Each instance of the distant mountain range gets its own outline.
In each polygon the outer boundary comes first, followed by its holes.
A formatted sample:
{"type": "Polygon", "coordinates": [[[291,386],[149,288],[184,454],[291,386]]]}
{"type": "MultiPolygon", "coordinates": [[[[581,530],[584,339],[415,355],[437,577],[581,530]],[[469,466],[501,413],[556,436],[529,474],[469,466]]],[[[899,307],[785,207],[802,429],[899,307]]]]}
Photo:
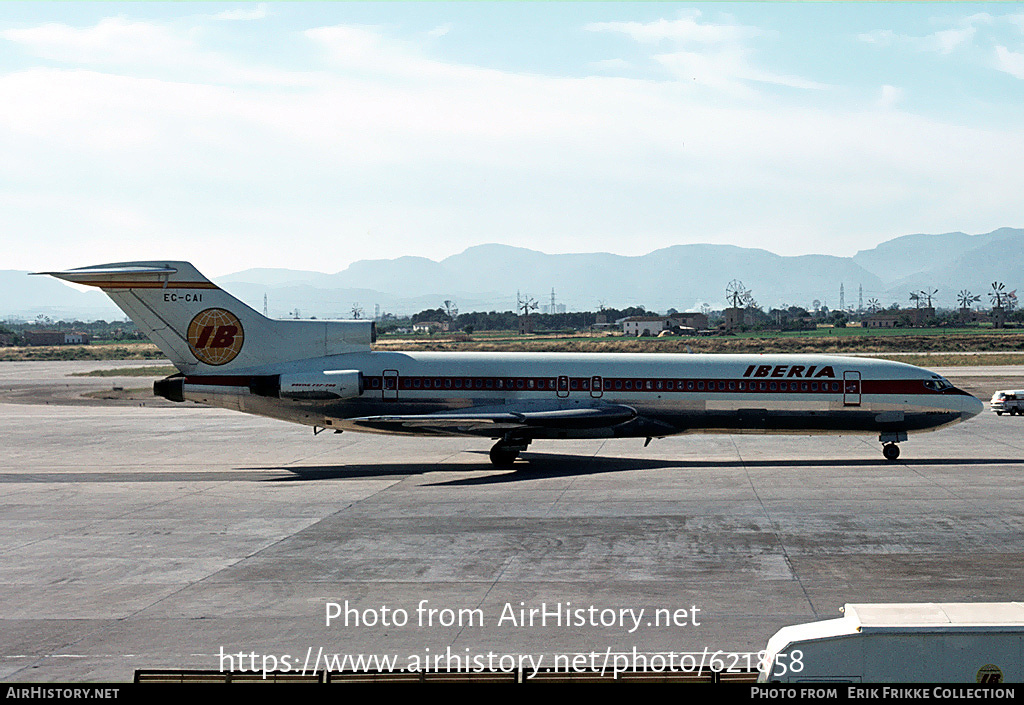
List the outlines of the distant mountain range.
{"type": "MultiPolygon", "coordinates": [[[[217,283],[260,311],[266,294],[272,317],[285,317],[297,309],[302,317],[349,317],[356,303],[369,318],[376,308],[401,315],[441,306],[444,300],[454,300],[461,310],[514,310],[517,291],[548,305],[554,288],[556,302],[572,310],[594,310],[601,304],[616,308],[641,304],[652,311],[695,309],[705,302],[716,308],[724,307],[728,282],[739,279],[765,309],[782,304],[808,306],[816,299],[837,309],[842,283],[847,307],[856,306],[861,286],[865,304],[873,297],[886,307],[896,302],[909,307],[909,292],[937,288],[936,306],[955,308],[957,292],[963,289],[985,296],[993,281],[1003,281],[1009,291],[1024,286],[1024,229],[1005,228],[975,236],[959,232],[936,235],[918,234],[898,237],[850,257],[817,255],[781,256],[762,249],[710,244],[677,245],[634,257],[600,253],[551,255],[527,249],[496,244],[479,245],[440,261],[419,257],[359,261],[336,274],[284,269],[251,269],[217,278],[217,283]]],[[[80,292],[47,277],[27,277],[25,272],[0,271],[0,315],[32,318],[41,313],[53,318],[112,319],[124,317],[100,292],[80,292]]]]}

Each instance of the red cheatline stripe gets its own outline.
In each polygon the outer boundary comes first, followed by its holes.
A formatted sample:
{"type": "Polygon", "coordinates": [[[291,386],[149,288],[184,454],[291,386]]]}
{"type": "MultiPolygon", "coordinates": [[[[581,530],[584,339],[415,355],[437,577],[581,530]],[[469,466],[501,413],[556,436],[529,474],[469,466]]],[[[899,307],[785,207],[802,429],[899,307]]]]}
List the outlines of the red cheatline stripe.
{"type": "MultiPolygon", "coordinates": [[[[828,380],[829,389],[807,390],[790,388],[786,390],[751,388],[755,383],[750,382],[747,389],[721,390],[717,388],[718,381],[747,381],[735,380],[672,378],[673,382],[704,382],[716,388],[696,389],[667,389],[647,388],[646,381],[667,383],[666,379],[629,378],[630,382],[644,382],[641,389],[639,384],[634,384],[632,389],[613,389],[608,386],[608,382],[623,378],[605,378],[604,393],[614,394],[633,393],[648,394],[652,393],[721,394],[745,395],[758,394],[794,395],[809,394],[842,394],[845,387],[843,380],[828,380]],[[838,383],[839,390],[831,390],[831,383],[838,383]]],[[[522,378],[536,382],[533,388],[520,388],[506,384],[510,379],[515,380],[520,378],[497,377],[457,377],[467,383],[461,388],[443,386],[446,379],[452,380],[456,377],[426,377],[407,376],[399,379],[405,380],[420,379],[421,387],[410,387],[400,384],[397,389],[407,392],[546,392],[556,391],[555,377],[522,378]],[[475,384],[476,379],[483,380],[502,381],[502,388],[497,386],[477,388],[475,384]],[[433,380],[441,380],[442,387],[433,386],[433,380]],[[430,387],[423,384],[422,380],[429,380],[430,387]],[[545,387],[537,388],[542,380],[545,387]]],[[[943,393],[925,388],[921,380],[863,380],[860,393],[867,395],[934,395],[943,393]]],[[[186,376],[184,384],[235,387],[250,385],[252,377],[248,376],[210,376],[186,376]]],[[[366,391],[377,391],[381,389],[382,378],[378,376],[365,376],[366,391]]],[[[572,392],[579,394],[590,391],[578,384],[572,392]]],[[[571,380],[590,382],[591,377],[579,377],[571,380]]],[[[397,391],[392,387],[386,391],[397,391]]]]}

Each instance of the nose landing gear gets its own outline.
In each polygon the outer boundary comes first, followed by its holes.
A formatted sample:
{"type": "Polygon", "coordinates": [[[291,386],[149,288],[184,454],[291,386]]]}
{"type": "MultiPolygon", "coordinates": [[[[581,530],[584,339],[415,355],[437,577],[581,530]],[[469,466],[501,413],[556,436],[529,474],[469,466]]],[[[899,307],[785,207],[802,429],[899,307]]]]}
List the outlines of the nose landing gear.
{"type": "Polygon", "coordinates": [[[884,457],[890,461],[895,461],[900,455],[900,451],[898,443],[907,440],[907,433],[904,431],[886,432],[880,434],[879,440],[883,445],[882,452],[884,457]]]}

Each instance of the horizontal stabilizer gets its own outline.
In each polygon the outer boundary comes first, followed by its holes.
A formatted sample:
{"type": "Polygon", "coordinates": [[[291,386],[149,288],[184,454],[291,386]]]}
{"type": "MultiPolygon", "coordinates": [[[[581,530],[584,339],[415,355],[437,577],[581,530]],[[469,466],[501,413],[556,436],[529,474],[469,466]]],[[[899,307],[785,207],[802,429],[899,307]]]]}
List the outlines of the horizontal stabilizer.
{"type": "Polygon", "coordinates": [[[101,285],[118,277],[130,277],[134,279],[143,279],[148,278],[140,275],[155,275],[151,278],[158,279],[159,275],[168,276],[177,272],[177,268],[167,265],[101,265],[61,271],[33,273],[39,275],[47,275],[76,283],[101,285]]]}

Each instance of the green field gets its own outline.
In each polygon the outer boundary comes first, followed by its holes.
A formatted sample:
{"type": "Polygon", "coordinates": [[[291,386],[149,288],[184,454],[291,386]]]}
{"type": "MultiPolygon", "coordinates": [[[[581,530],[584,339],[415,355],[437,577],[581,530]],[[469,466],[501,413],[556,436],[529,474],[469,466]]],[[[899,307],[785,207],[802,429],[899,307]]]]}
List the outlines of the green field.
{"type": "Polygon", "coordinates": [[[131,367],[97,370],[88,372],[74,373],[70,376],[107,377],[139,376],[141,377],[156,376],[163,377],[175,374],[179,371],[174,366],[145,366],[141,367],[131,367]]]}
{"type": "Polygon", "coordinates": [[[897,329],[875,330],[857,328],[829,329],[795,332],[755,332],[724,336],[698,336],[651,338],[638,338],[619,336],[519,336],[511,332],[486,337],[474,335],[467,341],[442,336],[379,340],[376,348],[390,350],[515,351],[727,353],[807,353],[830,354],[859,353],[866,354],[907,353],[1024,352],[1024,332],[1016,330],[968,329],[897,329]]]}
{"type": "MultiPolygon", "coordinates": [[[[1024,331],[985,328],[929,329],[867,329],[850,327],[794,332],[752,332],[735,335],[650,338],[636,338],[619,335],[536,335],[520,336],[510,330],[468,335],[463,334],[404,337],[382,337],[374,347],[378,350],[594,352],[867,354],[883,357],[900,353],[946,354],[948,361],[938,362],[929,357],[929,365],[994,364],[1024,364],[1024,331]],[[975,356],[972,362],[965,362],[963,353],[1001,353],[1001,355],[975,356]]],[[[0,347],[0,361],[37,360],[163,360],[163,354],[151,343],[113,342],[86,346],[0,347]]],[[[906,356],[892,358],[910,362],[906,356]]]]}
{"type": "Polygon", "coordinates": [[[127,343],[116,341],[109,344],[55,346],[7,347],[0,348],[0,361],[46,361],[69,360],[157,360],[166,358],[156,346],[148,342],[135,342],[127,343]]]}

